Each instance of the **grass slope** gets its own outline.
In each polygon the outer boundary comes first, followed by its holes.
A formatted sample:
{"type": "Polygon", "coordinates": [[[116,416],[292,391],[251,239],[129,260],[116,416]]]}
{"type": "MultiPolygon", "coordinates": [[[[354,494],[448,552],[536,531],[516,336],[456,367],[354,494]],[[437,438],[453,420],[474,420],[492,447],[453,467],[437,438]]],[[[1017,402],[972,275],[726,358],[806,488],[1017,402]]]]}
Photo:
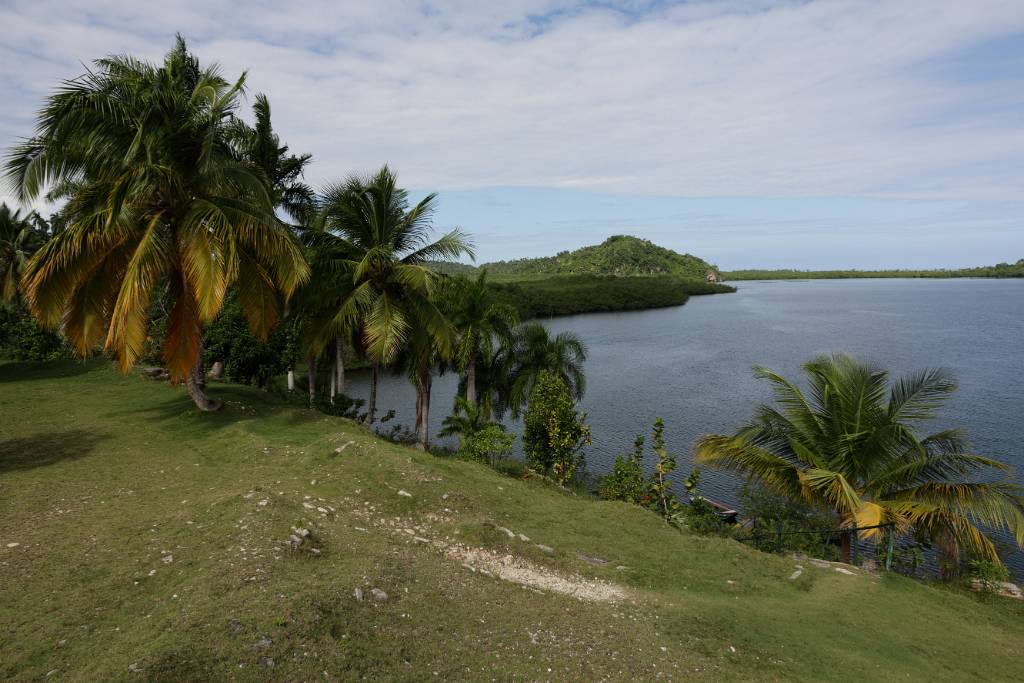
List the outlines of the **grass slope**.
{"type": "Polygon", "coordinates": [[[227,401],[227,410],[215,415],[197,414],[182,390],[115,372],[105,363],[37,365],[0,363],[0,677],[4,680],[575,680],[1024,680],[1022,607],[1006,600],[976,598],[897,577],[848,576],[810,565],[793,581],[794,560],[759,553],[731,541],[679,534],[640,508],[570,497],[539,482],[508,479],[480,465],[444,460],[380,441],[349,422],[273,404],[257,390],[219,385],[212,392],[227,401]],[[584,602],[552,592],[539,592],[468,569],[414,536],[510,554],[550,571],[614,582],[630,593],[621,604],[584,602]],[[281,544],[299,524],[310,527],[321,556],[290,552],[281,544]],[[527,535],[531,542],[509,538],[496,524],[527,535]],[[374,586],[389,594],[383,603],[368,597],[374,586]],[[580,554],[608,560],[594,567],[580,554]],[[535,542],[555,548],[546,555],[535,542]]]}

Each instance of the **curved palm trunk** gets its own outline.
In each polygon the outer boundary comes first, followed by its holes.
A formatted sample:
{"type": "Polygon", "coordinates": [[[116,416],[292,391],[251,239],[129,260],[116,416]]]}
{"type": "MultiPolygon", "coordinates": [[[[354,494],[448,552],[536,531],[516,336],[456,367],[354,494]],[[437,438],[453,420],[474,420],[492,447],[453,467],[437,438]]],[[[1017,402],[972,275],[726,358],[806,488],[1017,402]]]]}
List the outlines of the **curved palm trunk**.
{"type": "Polygon", "coordinates": [[[432,376],[429,368],[420,371],[416,384],[417,395],[416,406],[416,434],[417,440],[415,446],[418,450],[426,451],[428,443],[429,411],[429,406],[432,380],[432,376]]]}
{"type": "Polygon", "coordinates": [[[369,396],[367,412],[365,420],[366,424],[372,424],[375,418],[376,408],[377,390],[379,367],[377,364],[373,364],[371,371],[370,393],[369,396]]]}
{"type": "Polygon", "coordinates": [[[205,392],[205,384],[203,372],[203,350],[201,342],[200,344],[195,365],[186,378],[186,385],[189,395],[197,407],[204,412],[214,412],[219,410],[223,407],[223,403],[218,400],[210,398],[205,392]]]}
{"type": "Polygon", "coordinates": [[[340,336],[335,339],[335,366],[336,386],[338,394],[344,394],[345,390],[345,380],[343,354],[343,343],[340,336]]]}
{"type": "Polygon", "coordinates": [[[309,403],[312,408],[315,401],[316,391],[316,367],[317,365],[315,357],[311,357],[308,362],[308,383],[309,403]]]}
{"type": "Polygon", "coordinates": [[[467,382],[466,397],[468,403],[475,406],[477,402],[476,381],[475,357],[471,357],[468,364],[466,378],[467,382]]]}

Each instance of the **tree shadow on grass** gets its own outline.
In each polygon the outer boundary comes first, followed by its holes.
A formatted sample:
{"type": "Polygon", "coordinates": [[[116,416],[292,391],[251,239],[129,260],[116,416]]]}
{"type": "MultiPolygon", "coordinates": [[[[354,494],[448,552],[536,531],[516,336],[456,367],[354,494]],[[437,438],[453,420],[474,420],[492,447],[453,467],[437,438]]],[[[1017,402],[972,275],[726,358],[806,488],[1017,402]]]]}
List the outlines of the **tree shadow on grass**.
{"type": "Polygon", "coordinates": [[[283,401],[258,389],[225,383],[214,385],[207,390],[210,397],[223,401],[223,409],[206,414],[197,408],[182,387],[166,386],[167,396],[158,401],[108,413],[99,417],[104,418],[126,418],[169,427],[184,427],[189,436],[206,436],[241,423],[258,423],[271,418],[279,425],[291,427],[315,421],[324,417],[321,413],[313,412],[283,401]]]}
{"type": "Polygon", "coordinates": [[[93,359],[86,361],[68,359],[55,361],[22,361],[0,362],[0,383],[8,383],[52,379],[78,376],[94,370],[104,360],[98,359],[93,359]]]}
{"type": "Polygon", "coordinates": [[[75,460],[89,455],[99,443],[108,437],[103,433],[73,429],[56,432],[42,432],[29,436],[0,440],[0,473],[31,469],[51,465],[64,460],[75,460]]]}

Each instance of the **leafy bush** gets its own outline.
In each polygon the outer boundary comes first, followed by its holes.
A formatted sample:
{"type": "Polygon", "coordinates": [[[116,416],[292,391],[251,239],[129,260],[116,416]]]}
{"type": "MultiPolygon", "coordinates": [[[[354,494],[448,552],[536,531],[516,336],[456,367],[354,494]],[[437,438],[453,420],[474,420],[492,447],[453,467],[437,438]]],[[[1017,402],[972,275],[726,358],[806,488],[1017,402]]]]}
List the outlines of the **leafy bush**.
{"type": "Polygon", "coordinates": [[[582,450],[584,446],[591,443],[589,426],[585,424],[586,415],[577,413],[570,391],[563,380],[545,371],[541,373],[531,394],[524,420],[523,445],[528,465],[535,471],[550,476],[561,485],[565,485],[573,478],[584,461],[582,450]]]}
{"type": "Polygon", "coordinates": [[[1010,573],[1008,568],[1003,563],[984,559],[974,559],[969,561],[967,565],[969,578],[981,581],[983,585],[991,589],[1001,582],[1008,582],[1010,579],[1010,573]]]}
{"type": "Polygon", "coordinates": [[[6,305],[0,305],[0,357],[15,360],[44,361],[73,357],[72,349],[59,334],[42,329],[21,302],[19,301],[6,305]]]}
{"type": "Polygon", "coordinates": [[[835,532],[837,522],[832,516],[812,508],[805,503],[782,496],[755,482],[748,482],[741,491],[742,508],[746,516],[755,520],[752,534],[744,540],[760,550],[795,551],[826,559],[838,559],[840,552],[838,544],[840,538],[835,532]]]}
{"type": "Polygon", "coordinates": [[[642,467],[642,461],[643,449],[645,441],[643,435],[638,435],[634,441],[633,450],[630,454],[617,456],[611,473],[599,479],[598,494],[601,498],[608,500],[618,500],[641,505],[646,495],[647,489],[642,467]]]}
{"type": "Polygon", "coordinates": [[[507,458],[511,453],[515,436],[507,432],[503,425],[491,422],[487,424],[464,439],[459,455],[468,459],[493,465],[498,461],[507,458]]]}
{"type": "Polygon", "coordinates": [[[265,386],[270,379],[284,372],[296,362],[298,353],[295,342],[296,334],[291,321],[283,321],[274,328],[265,341],[253,335],[236,294],[232,291],[226,298],[221,312],[215,321],[205,329],[203,341],[207,366],[218,360],[223,363],[225,376],[234,382],[265,386]]]}

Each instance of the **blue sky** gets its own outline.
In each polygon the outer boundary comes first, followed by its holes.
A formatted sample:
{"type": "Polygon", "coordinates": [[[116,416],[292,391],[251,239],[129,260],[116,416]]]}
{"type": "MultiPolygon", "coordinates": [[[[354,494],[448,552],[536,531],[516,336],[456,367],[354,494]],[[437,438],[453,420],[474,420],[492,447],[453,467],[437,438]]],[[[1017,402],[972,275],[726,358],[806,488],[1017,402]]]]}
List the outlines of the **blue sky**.
{"type": "Polygon", "coordinates": [[[599,242],[610,234],[635,234],[718,263],[722,267],[912,267],[976,265],[1024,258],[1024,3],[1017,0],[736,0],[679,2],[567,3],[556,0],[509,0],[502,3],[298,0],[292,3],[162,2],[0,0],[0,147],[31,133],[33,111],[61,79],[76,76],[90,60],[115,51],[158,60],[180,30],[203,60],[218,61],[229,75],[248,69],[249,93],[268,93],[277,130],[294,149],[315,154],[308,179],[315,185],[390,163],[410,189],[440,192],[439,229],[459,225],[475,235],[481,261],[539,255],[599,242]]]}

